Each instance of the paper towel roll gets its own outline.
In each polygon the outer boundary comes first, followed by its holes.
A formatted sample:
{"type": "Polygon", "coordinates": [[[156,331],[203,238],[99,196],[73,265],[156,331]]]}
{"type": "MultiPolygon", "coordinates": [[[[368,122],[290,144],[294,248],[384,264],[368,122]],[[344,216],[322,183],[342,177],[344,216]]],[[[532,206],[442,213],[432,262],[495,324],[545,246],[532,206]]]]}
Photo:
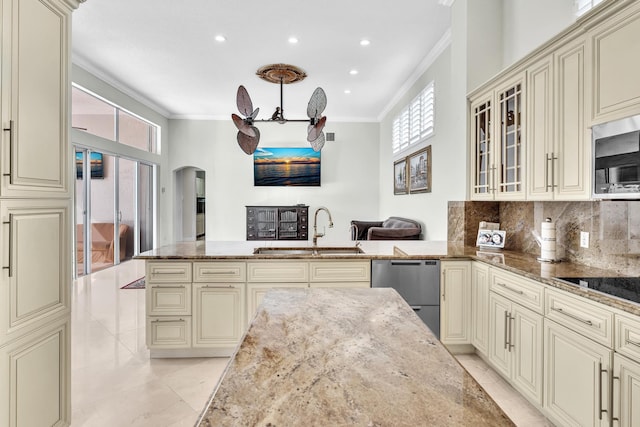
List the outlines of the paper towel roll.
{"type": "Polygon", "coordinates": [[[541,260],[550,261],[556,261],[556,236],[555,223],[550,220],[548,217],[547,220],[541,224],[541,260]]]}

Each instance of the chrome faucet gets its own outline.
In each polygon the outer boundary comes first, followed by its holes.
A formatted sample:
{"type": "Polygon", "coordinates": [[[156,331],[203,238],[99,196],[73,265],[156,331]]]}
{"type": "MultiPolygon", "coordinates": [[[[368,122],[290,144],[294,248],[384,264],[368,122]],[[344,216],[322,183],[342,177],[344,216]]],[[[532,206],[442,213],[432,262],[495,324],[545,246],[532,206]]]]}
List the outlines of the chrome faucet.
{"type": "Polygon", "coordinates": [[[320,207],[315,211],[314,218],[314,223],[313,228],[314,232],[313,237],[313,246],[317,246],[317,241],[319,237],[323,237],[325,233],[318,233],[317,230],[317,217],[319,212],[324,210],[327,214],[329,218],[329,228],[333,228],[333,223],[331,214],[329,210],[325,207],[320,207]]]}

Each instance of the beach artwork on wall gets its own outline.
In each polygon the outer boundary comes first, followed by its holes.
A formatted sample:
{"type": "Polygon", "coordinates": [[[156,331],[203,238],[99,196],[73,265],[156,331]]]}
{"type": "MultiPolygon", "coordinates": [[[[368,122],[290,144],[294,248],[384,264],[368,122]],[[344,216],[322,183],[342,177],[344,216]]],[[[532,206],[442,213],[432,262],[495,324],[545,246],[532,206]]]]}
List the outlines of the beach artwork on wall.
{"type": "Polygon", "coordinates": [[[254,186],[321,186],[321,152],[315,152],[311,147],[307,148],[259,148],[255,151],[253,156],[254,162],[254,186]]]}

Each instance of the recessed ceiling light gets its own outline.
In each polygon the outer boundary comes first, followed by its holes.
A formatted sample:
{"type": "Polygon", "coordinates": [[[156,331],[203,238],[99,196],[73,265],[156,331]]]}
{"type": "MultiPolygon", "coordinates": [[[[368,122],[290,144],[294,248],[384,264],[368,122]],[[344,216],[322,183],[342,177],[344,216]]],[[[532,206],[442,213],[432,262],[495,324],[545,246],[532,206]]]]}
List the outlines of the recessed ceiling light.
{"type": "Polygon", "coordinates": [[[299,41],[297,37],[293,36],[291,36],[290,38],[289,36],[288,42],[292,44],[295,44],[299,42],[297,41],[299,41]]]}
{"type": "Polygon", "coordinates": [[[357,75],[359,73],[358,70],[354,69],[352,69],[348,72],[352,75],[357,75]]]}
{"type": "Polygon", "coordinates": [[[370,41],[367,39],[363,39],[360,41],[360,45],[362,46],[366,46],[370,45],[370,41]]]}
{"type": "Polygon", "coordinates": [[[216,34],[215,39],[218,42],[222,42],[226,41],[226,37],[223,35],[217,35],[216,34]]]}
{"type": "Polygon", "coordinates": [[[345,90],[344,91],[345,94],[350,94],[351,92],[351,90],[349,89],[347,89],[345,90]]]}

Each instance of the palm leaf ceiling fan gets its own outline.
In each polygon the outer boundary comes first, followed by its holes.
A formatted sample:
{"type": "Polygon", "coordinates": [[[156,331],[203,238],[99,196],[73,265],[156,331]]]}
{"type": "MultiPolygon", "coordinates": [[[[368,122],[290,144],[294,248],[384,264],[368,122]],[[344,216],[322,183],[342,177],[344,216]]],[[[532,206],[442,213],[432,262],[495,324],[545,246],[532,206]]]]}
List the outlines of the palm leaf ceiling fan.
{"type": "Polygon", "coordinates": [[[308,119],[286,119],[284,115],[283,100],[283,85],[297,82],[306,78],[306,73],[301,69],[295,66],[286,64],[272,64],[261,67],[256,73],[259,77],[268,82],[280,84],[280,106],[276,108],[270,119],[257,119],[259,108],[254,109],[251,99],[245,87],[240,85],[238,89],[236,102],[239,111],[244,118],[234,113],[231,116],[233,122],[238,129],[237,140],[242,150],[249,155],[255,151],[259,143],[260,137],[260,131],[254,124],[258,122],[267,122],[284,124],[288,122],[308,122],[307,135],[307,140],[316,152],[321,150],[325,142],[325,136],[323,129],[326,123],[326,116],[321,116],[327,104],[326,94],[321,87],[316,88],[308,102],[307,111],[308,119]]]}

